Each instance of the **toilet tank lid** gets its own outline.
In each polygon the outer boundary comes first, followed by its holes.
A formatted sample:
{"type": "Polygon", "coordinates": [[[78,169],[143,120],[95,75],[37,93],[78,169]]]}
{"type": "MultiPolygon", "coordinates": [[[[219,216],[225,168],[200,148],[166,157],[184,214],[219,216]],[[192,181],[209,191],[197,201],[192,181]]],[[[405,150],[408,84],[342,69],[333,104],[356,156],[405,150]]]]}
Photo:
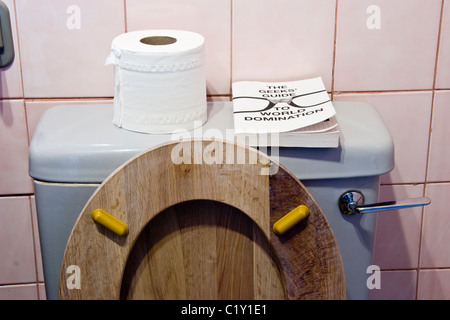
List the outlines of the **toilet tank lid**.
{"type": "MultiPolygon", "coordinates": [[[[34,132],[29,150],[29,175],[36,180],[63,183],[100,183],[122,164],[138,154],[158,145],[171,141],[171,135],[167,134],[162,135],[138,133],[119,128],[112,123],[113,111],[113,104],[89,104],[85,105],[61,105],[50,108],[42,116],[34,132]]],[[[371,106],[365,103],[353,102],[334,102],[337,118],[341,132],[339,148],[280,148],[277,160],[300,179],[322,179],[380,175],[392,170],[394,163],[394,153],[392,138],[377,111],[371,106]]],[[[208,102],[208,120],[200,130],[192,132],[193,136],[200,135],[209,129],[220,130],[225,134],[227,129],[233,128],[232,102],[208,102]]]]}

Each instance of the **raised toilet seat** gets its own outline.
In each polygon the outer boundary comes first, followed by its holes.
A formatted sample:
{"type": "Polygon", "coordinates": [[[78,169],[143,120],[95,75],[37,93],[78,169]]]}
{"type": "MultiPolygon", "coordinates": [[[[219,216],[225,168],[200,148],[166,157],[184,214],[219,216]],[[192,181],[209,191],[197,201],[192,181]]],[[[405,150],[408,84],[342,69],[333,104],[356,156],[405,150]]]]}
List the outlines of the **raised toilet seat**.
{"type": "Polygon", "coordinates": [[[130,160],[109,176],[91,197],[77,220],[67,244],[61,269],[59,285],[59,299],[345,299],[345,283],[343,265],[336,239],[322,211],[300,181],[270,157],[256,150],[227,142],[206,140],[191,140],[169,143],[150,150],[130,160]],[[310,215],[281,236],[272,232],[272,224],[302,203],[309,208],[310,215]],[[128,226],[128,235],[119,236],[93,220],[90,214],[96,209],[102,209],[128,226]]]}

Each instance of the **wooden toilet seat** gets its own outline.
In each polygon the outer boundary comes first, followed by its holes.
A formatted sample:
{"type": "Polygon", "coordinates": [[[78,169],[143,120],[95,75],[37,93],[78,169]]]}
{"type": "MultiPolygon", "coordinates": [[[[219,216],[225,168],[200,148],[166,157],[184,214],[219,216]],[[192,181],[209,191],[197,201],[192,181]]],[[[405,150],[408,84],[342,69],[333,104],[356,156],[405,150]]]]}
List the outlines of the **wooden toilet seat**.
{"type": "Polygon", "coordinates": [[[271,158],[256,150],[227,142],[206,140],[190,140],[165,144],[133,158],[111,174],[95,192],[81,213],[68,240],[60,274],[59,299],[345,299],[345,284],[342,260],[336,240],[323,213],[301,182],[271,158]],[[301,203],[309,208],[309,216],[282,235],[275,235],[271,225],[301,203]],[[128,226],[129,233],[122,237],[93,221],[91,213],[96,209],[102,209],[128,226]]]}

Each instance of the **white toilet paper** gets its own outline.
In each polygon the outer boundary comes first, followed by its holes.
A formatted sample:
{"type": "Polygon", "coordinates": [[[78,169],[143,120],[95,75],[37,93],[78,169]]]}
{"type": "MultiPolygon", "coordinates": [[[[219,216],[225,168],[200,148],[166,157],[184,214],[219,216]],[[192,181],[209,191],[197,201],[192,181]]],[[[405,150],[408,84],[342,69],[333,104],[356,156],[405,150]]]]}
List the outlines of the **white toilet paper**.
{"type": "Polygon", "coordinates": [[[204,38],[199,34],[187,31],[175,30],[144,30],[122,34],[114,39],[111,46],[111,54],[105,63],[115,65],[115,78],[114,111],[113,123],[118,126],[129,130],[147,133],[170,133],[177,129],[190,130],[203,124],[207,117],[206,86],[204,63],[204,38]]]}

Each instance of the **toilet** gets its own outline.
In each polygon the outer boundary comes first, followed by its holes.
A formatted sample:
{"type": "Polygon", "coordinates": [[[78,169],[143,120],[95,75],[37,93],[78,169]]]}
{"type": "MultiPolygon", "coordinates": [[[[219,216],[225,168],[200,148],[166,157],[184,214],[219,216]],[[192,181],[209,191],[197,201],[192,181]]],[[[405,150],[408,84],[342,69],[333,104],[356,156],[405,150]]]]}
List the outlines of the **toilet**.
{"type": "Polygon", "coordinates": [[[376,214],[346,215],[340,212],[338,203],[340,196],[350,190],[357,190],[364,195],[366,203],[378,202],[379,176],[393,169],[393,141],[378,113],[369,104],[353,102],[334,102],[341,134],[339,148],[274,148],[260,151],[227,141],[233,124],[232,102],[209,102],[208,107],[208,121],[204,126],[189,133],[192,139],[181,140],[173,135],[151,135],[132,132],[115,127],[112,122],[113,104],[64,105],[51,108],[44,114],[35,130],[29,149],[29,172],[34,184],[46,293],[48,299],[341,299],[368,299],[369,289],[366,283],[372,260],[376,214]],[[302,203],[309,207],[310,215],[282,235],[277,235],[271,229],[274,222],[302,203]],[[92,213],[99,208],[127,227],[126,235],[119,235],[92,219],[92,213]],[[232,161],[216,164],[216,150],[233,150],[246,152],[244,159],[258,159],[257,163],[232,161]],[[191,163],[174,160],[174,148],[179,148],[181,143],[190,143],[191,163]],[[208,276],[221,280],[213,286],[208,276]],[[223,146],[210,149],[215,142],[223,146]],[[201,158],[208,153],[213,159],[201,158]]]}
{"type": "Polygon", "coordinates": [[[267,156],[250,148],[215,140],[188,140],[159,146],[132,159],[112,174],[96,191],[77,220],[67,243],[60,274],[58,299],[223,299],[343,299],[345,295],[345,282],[342,262],[337,243],[332,231],[319,207],[299,181],[267,156]],[[270,229],[273,224],[298,206],[307,207],[309,213],[306,219],[282,234],[276,234],[270,229]],[[114,226],[94,222],[91,214],[100,208],[107,217],[114,216],[114,226]],[[183,162],[174,161],[174,149],[184,151],[183,162]],[[210,162],[212,153],[217,161],[219,152],[227,156],[227,161],[210,162]],[[81,280],[74,284],[73,266],[77,266],[81,280]],[[204,156],[202,163],[194,163],[197,150],[204,156]],[[241,154],[246,161],[229,161],[230,152],[234,160],[241,154]],[[126,231],[115,229],[116,225],[123,225],[126,231]]]}

